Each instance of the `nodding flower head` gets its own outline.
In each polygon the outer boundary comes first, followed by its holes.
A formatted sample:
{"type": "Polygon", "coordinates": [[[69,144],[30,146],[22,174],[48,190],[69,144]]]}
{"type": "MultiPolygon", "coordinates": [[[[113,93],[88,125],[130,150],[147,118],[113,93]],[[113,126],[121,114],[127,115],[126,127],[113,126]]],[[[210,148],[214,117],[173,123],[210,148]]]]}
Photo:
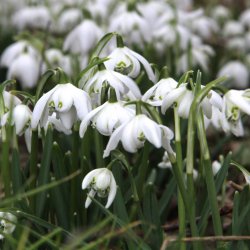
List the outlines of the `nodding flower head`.
{"type": "Polygon", "coordinates": [[[96,193],[100,197],[108,197],[108,199],[105,207],[108,208],[112,203],[115,197],[117,188],[116,183],[116,182],[112,173],[109,169],[105,168],[98,168],[88,173],[83,180],[82,185],[82,189],[84,189],[88,188],[89,192],[88,191],[88,196],[85,203],[85,208],[86,208],[91,204],[92,200],[96,193]]]}

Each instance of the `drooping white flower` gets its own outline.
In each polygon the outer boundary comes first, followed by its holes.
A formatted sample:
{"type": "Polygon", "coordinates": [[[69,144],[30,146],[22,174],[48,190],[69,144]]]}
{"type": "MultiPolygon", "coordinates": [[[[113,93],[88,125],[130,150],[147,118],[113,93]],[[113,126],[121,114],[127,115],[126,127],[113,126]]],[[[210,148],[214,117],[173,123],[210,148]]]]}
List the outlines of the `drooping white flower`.
{"type": "MultiPolygon", "coordinates": [[[[11,213],[7,212],[4,212],[0,211],[0,223],[1,231],[5,234],[12,234],[14,231],[16,227],[17,220],[16,216],[11,213]]],[[[0,233],[0,240],[4,239],[4,235],[0,233]]]]}
{"type": "Polygon", "coordinates": [[[30,6],[21,9],[15,13],[12,19],[12,22],[14,26],[20,30],[22,30],[26,28],[31,28],[46,29],[51,21],[52,21],[49,10],[44,6],[30,6]]]}
{"type": "Polygon", "coordinates": [[[219,28],[216,22],[216,21],[209,17],[203,16],[201,16],[193,21],[191,24],[191,29],[192,29],[194,33],[198,34],[202,39],[207,40],[212,38],[219,30],[219,28]]]}
{"type": "MultiPolygon", "coordinates": [[[[167,151],[165,151],[163,157],[162,156],[162,160],[158,165],[158,167],[164,169],[171,169],[172,167],[172,165],[170,161],[169,156],[167,151]]],[[[176,156],[175,152],[174,155],[176,156]]]]}
{"type": "Polygon", "coordinates": [[[174,79],[169,77],[169,78],[162,79],[148,90],[142,97],[142,101],[148,102],[150,104],[154,106],[161,106],[163,101],[164,97],[174,89],[177,87],[178,83],[174,79]]]}
{"type": "Polygon", "coordinates": [[[102,69],[102,70],[96,72],[92,78],[90,78],[86,83],[84,78],[83,77],[80,81],[80,87],[84,89],[85,91],[89,93],[92,98],[94,103],[100,105],[101,101],[100,99],[101,97],[101,93],[102,87],[110,85],[115,91],[118,100],[122,99],[123,95],[127,94],[130,92],[132,95],[134,99],[139,99],[141,96],[140,90],[136,83],[129,77],[117,72],[110,70],[106,69],[102,69]]]}
{"type": "Polygon", "coordinates": [[[30,125],[31,121],[32,113],[28,106],[27,106],[23,104],[19,104],[15,106],[14,106],[12,110],[4,114],[1,118],[1,126],[5,126],[7,122],[11,124],[10,125],[15,126],[15,131],[16,135],[20,136],[24,134],[25,140],[26,145],[29,152],[30,152],[31,148],[31,129],[30,125]],[[12,117],[9,116],[12,115],[12,117]]]}
{"type": "Polygon", "coordinates": [[[250,116],[250,90],[248,89],[244,91],[242,90],[230,90],[224,95],[223,100],[223,110],[222,108],[223,114],[223,128],[225,132],[227,132],[231,131],[234,135],[238,136],[242,136],[244,135],[244,131],[241,119],[241,112],[245,113],[250,116]]]}
{"type": "Polygon", "coordinates": [[[170,143],[170,140],[173,139],[173,133],[168,127],[158,124],[145,115],[141,114],[135,116],[129,121],[125,123],[116,129],[112,134],[103,155],[104,158],[109,156],[110,152],[115,149],[121,140],[123,146],[125,150],[131,153],[135,153],[139,148],[143,147],[145,140],[147,140],[157,148],[160,148],[161,146],[167,150],[168,152],[173,153],[170,143]]]}
{"type": "Polygon", "coordinates": [[[48,120],[49,114],[55,112],[65,128],[67,129],[71,129],[73,125],[78,119],[82,120],[87,114],[90,111],[91,107],[90,99],[87,93],[83,90],[79,89],[70,83],[64,84],[58,84],[51,90],[42,96],[37,102],[34,108],[33,112],[31,125],[32,129],[36,129],[40,121],[40,126],[43,127],[45,126],[48,120]]]}
{"type": "Polygon", "coordinates": [[[3,96],[5,109],[7,109],[7,111],[16,106],[17,105],[21,104],[21,100],[17,97],[13,95],[7,91],[4,90],[3,92],[3,96]]]}
{"type": "Polygon", "coordinates": [[[125,11],[118,14],[111,19],[111,22],[109,28],[108,28],[110,32],[115,32],[119,31],[120,34],[124,37],[126,37],[126,43],[130,45],[136,44],[142,47],[143,48],[145,42],[149,42],[151,38],[150,33],[146,20],[136,12],[134,11],[125,11]]]}
{"type": "Polygon", "coordinates": [[[76,8],[71,8],[63,11],[59,17],[57,23],[57,27],[55,28],[58,28],[60,32],[67,32],[73,29],[83,18],[83,16],[81,10],[76,8]]]}
{"type": "Polygon", "coordinates": [[[71,75],[72,73],[72,65],[70,57],[63,54],[59,49],[51,48],[45,51],[45,56],[49,65],[49,67],[44,64],[43,67],[43,71],[47,71],[45,70],[49,68],[54,68],[61,67],[64,71],[66,74],[71,75]]]}
{"type": "Polygon", "coordinates": [[[219,77],[223,76],[227,76],[229,80],[229,81],[226,82],[227,86],[230,87],[241,89],[244,89],[248,87],[249,75],[248,69],[246,66],[246,65],[239,61],[231,61],[227,63],[219,70],[219,71],[217,75],[219,77]]]}
{"type": "Polygon", "coordinates": [[[25,53],[23,53],[14,60],[10,66],[8,70],[7,77],[9,79],[17,79],[20,83],[23,89],[24,88],[32,88],[36,86],[39,76],[39,61],[29,54],[25,53]]]}
{"type": "Polygon", "coordinates": [[[226,46],[226,47],[228,50],[229,51],[233,51],[234,53],[238,53],[245,54],[247,49],[247,43],[246,43],[247,41],[245,37],[240,37],[240,36],[238,37],[234,37],[228,40],[226,46]]]}
{"type": "Polygon", "coordinates": [[[250,9],[246,9],[240,16],[240,21],[246,28],[250,28],[250,9]]]}
{"type": "Polygon", "coordinates": [[[89,192],[88,191],[88,196],[85,203],[85,208],[86,208],[91,204],[92,200],[96,193],[100,197],[108,197],[107,204],[106,202],[105,208],[109,208],[113,201],[115,197],[117,189],[115,178],[110,170],[106,168],[98,168],[88,173],[84,178],[82,184],[82,189],[84,189],[88,188],[89,192]]]}
{"type": "MultiPolygon", "coordinates": [[[[173,105],[177,106],[179,116],[183,118],[188,118],[190,109],[194,98],[194,94],[192,90],[192,89],[189,88],[187,83],[183,83],[177,88],[176,88],[166,95],[162,103],[161,109],[163,114],[164,113],[165,113],[167,109],[173,105]]],[[[214,106],[218,108],[218,109],[222,109],[222,99],[219,94],[218,95],[215,91],[211,90],[208,94],[202,101],[200,105],[204,113],[208,118],[212,118],[212,106],[214,106]]],[[[201,86],[202,88],[205,86],[201,86]]]]}
{"type": "Polygon", "coordinates": [[[231,14],[229,9],[226,7],[222,5],[217,5],[212,9],[211,13],[212,12],[211,14],[214,19],[219,23],[223,23],[225,21],[229,19],[231,14]]]}
{"type": "Polygon", "coordinates": [[[214,55],[214,51],[211,46],[205,45],[200,45],[192,47],[191,48],[190,50],[191,58],[189,58],[189,53],[187,52],[182,55],[179,59],[177,66],[177,72],[180,74],[185,72],[191,69],[190,67],[195,67],[200,66],[204,71],[209,72],[209,62],[210,58],[214,55]],[[189,66],[189,61],[192,64],[190,65],[189,66]]]}
{"type": "Polygon", "coordinates": [[[135,110],[127,106],[124,106],[125,103],[119,101],[117,102],[105,102],[104,104],[93,110],[82,120],[79,131],[81,137],[83,137],[90,121],[92,121],[92,125],[102,134],[108,136],[110,136],[114,130],[115,129],[124,123],[130,120],[135,114],[135,110]]]}
{"type": "Polygon", "coordinates": [[[15,125],[16,133],[18,135],[22,135],[30,124],[32,113],[28,106],[27,106],[23,104],[18,104],[20,105],[15,106],[11,112],[10,111],[4,114],[1,119],[1,126],[5,126],[5,125],[9,120],[11,125],[15,125]],[[12,117],[10,117],[10,114],[12,114],[12,117]]]}
{"type": "Polygon", "coordinates": [[[35,57],[39,57],[38,52],[31,46],[25,41],[18,41],[8,46],[4,51],[1,56],[0,66],[5,67],[10,67],[13,61],[18,57],[25,52],[35,57]]]}
{"type": "Polygon", "coordinates": [[[221,169],[222,165],[219,161],[216,160],[212,162],[212,167],[213,175],[216,175],[219,171],[221,169]]]}
{"type": "Polygon", "coordinates": [[[99,39],[103,36],[103,32],[93,21],[89,20],[86,20],[82,22],[71,31],[67,36],[64,42],[63,46],[63,50],[68,51],[69,51],[74,54],[79,54],[79,53],[83,55],[89,53],[91,49],[95,48],[94,47],[97,43],[99,39]]]}
{"type": "Polygon", "coordinates": [[[136,78],[140,74],[141,70],[141,65],[139,64],[142,64],[150,80],[155,83],[156,79],[155,75],[150,65],[146,59],[144,57],[125,46],[121,48],[120,47],[113,50],[113,52],[108,56],[109,60],[108,60],[104,63],[107,69],[117,71],[132,78],[136,78]]]}
{"type": "Polygon", "coordinates": [[[224,36],[228,38],[228,37],[232,37],[242,35],[244,34],[244,27],[240,22],[231,20],[227,22],[224,27],[222,32],[224,36]]]}

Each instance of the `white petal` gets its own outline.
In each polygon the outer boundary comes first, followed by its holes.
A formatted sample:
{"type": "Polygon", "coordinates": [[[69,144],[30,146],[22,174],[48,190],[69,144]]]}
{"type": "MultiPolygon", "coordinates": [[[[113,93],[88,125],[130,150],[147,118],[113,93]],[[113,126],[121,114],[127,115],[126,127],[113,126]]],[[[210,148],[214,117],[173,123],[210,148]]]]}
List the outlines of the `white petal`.
{"type": "Polygon", "coordinates": [[[92,201],[92,197],[93,199],[96,193],[96,190],[95,192],[92,188],[88,194],[87,193],[87,198],[85,204],[85,208],[88,208],[92,201]]]}
{"type": "Polygon", "coordinates": [[[76,112],[74,107],[73,107],[67,112],[59,112],[58,114],[61,121],[63,125],[66,129],[71,129],[74,123],[77,119],[76,112]]]}
{"type": "Polygon", "coordinates": [[[140,121],[140,126],[142,129],[143,133],[148,141],[154,145],[154,146],[158,148],[161,147],[161,130],[158,124],[150,119],[144,115],[141,115],[142,120],[141,118],[139,121],[140,121]]]}
{"type": "Polygon", "coordinates": [[[107,202],[105,208],[109,208],[113,201],[116,195],[117,188],[115,179],[114,178],[113,173],[111,177],[110,189],[107,202]]]}
{"type": "Polygon", "coordinates": [[[131,50],[131,52],[130,50],[131,54],[135,56],[142,64],[143,65],[150,80],[155,83],[156,81],[156,77],[150,65],[146,59],[139,54],[131,50]]]}
{"type": "Polygon", "coordinates": [[[88,173],[84,178],[82,182],[82,189],[86,189],[92,181],[95,176],[98,175],[99,172],[103,170],[103,168],[98,168],[96,169],[95,169],[88,173]]]}
{"type": "Polygon", "coordinates": [[[188,118],[190,110],[191,105],[193,101],[194,96],[193,95],[192,91],[187,90],[185,94],[180,101],[178,109],[178,113],[180,117],[187,118],[188,118]]]}
{"type": "Polygon", "coordinates": [[[29,128],[25,130],[24,136],[27,149],[30,154],[31,151],[31,146],[32,132],[30,128],[29,128]]]}
{"type": "Polygon", "coordinates": [[[42,96],[37,102],[34,108],[32,116],[31,125],[32,129],[36,129],[40,119],[41,119],[42,116],[45,109],[47,109],[47,107],[46,106],[51,96],[59,86],[60,85],[57,85],[51,90],[42,96]]]}
{"type": "Polygon", "coordinates": [[[124,124],[117,128],[113,133],[110,138],[105,150],[104,151],[103,158],[107,157],[108,155],[109,157],[110,152],[116,148],[121,138],[122,133],[124,128],[127,124],[128,123],[124,123],[124,124]]]}

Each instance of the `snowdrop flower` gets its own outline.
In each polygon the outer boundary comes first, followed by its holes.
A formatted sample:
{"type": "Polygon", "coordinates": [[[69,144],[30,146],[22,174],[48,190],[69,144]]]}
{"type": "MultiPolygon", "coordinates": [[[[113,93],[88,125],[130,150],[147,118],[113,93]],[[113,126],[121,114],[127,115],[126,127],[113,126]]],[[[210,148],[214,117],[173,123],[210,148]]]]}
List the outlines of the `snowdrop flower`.
{"type": "MultiPolygon", "coordinates": [[[[165,151],[163,156],[162,159],[162,163],[161,161],[158,165],[159,168],[166,169],[171,169],[172,167],[172,165],[170,161],[169,156],[167,151],[165,151]]],[[[176,154],[174,152],[174,154],[176,158],[176,154]]]]}
{"type": "Polygon", "coordinates": [[[125,12],[119,13],[119,15],[114,16],[110,23],[109,30],[110,32],[114,32],[119,31],[119,33],[127,39],[126,42],[130,45],[136,44],[141,46],[142,47],[145,42],[149,42],[151,38],[150,37],[150,30],[148,29],[148,25],[145,19],[137,13],[135,11],[131,11],[129,12],[125,12]]]}
{"type": "MultiPolygon", "coordinates": [[[[189,87],[187,83],[182,83],[179,87],[171,91],[170,93],[166,95],[162,103],[161,109],[162,113],[165,113],[167,109],[173,105],[177,106],[179,116],[183,118],[188,118],[190,109],[194,98],[194,96],[193,92],[189,87]]],[[[208,94],[202,101],[201,103],[201,107],[204,113],[208,118],[212,118],[212,106],[214,106],[221,110],[222,106],[222,100],[220,96],[214,91],[210,90],[208,94]]],[[[205,86],[201,86],[202,88],[205,86]]]]}
{"type": "Polygon", "coordinates": [[[5,67],[10,67],[13,61],[18,57],[25,52],[26,53],[31,55],[35,57],[39,57],[38,52],[31,46],[25,41],[17,41],[6,48],[1,56],[0,66],[5,67]]]}
{"type": "Polygon", "coordinates": [[[147,91],[142,97],[142,101],[147,102],[152,105],[155,106],[161,106],[163,101],[164,97],[174,89],[177,87],[178,83],[174,79],[169,77],[169,78],[162,79],[147,91]]]}
{"type": "Polygon", "coordinates": [[[25,140],[26,145],[29,152],[30,152],[31,148],[31,132],[30,123],[32,115],[32,113],[28,106],[27,106],[23,104],[18,104],[20,105],[15,106],[11,113],[10,111],[4,114],[1,119],[1,126],[5,126],[8,121],[12,126],[15,125],[15,131],[16,135],[20,136],[24,134],[25,140]],[[12,117],[9,116],[12,112],[12,117]]]}
{"type": "Polygon", "coordinates": [[[250,29],[250,9],[248,9],[244,11],[240,16],[240,21],[246,28],[250,29]]]}
{"type": "Polygon", "coordinates": [[[228,8],[222,5],[216,5],[213,9],[211,15],[212,13],[212,17],[216,20],[217,20],[218,23],[222,23],[230,18],[231,13],[230,12],[228,8]]]}
{"type": "Polygon", "coordinates": [[[103,155],[104,158],[109,156],[110,152],[115,149],[120,141],[121,141],[124,148],[127,152],[134,153],[140,148],[143,147],[145,140],[147,140],[151,143],[157,148],[160,148],[161,146],[166,149],[169,153],[174,154],[170,144],[170,140],[173,139],[173,133],[168,127],[158,124],[143,114],[134,116],[130,121],[125,123],[116,129],[112,134],[103,155]]]}
{"type": "Polygon", "coordinates": [[[214,106],[212,106],[212,117],[210,119],[205,116],[204,117],[204,121],[206,130],[210,125],[211,125],[218,130],[221,130],[222,128],[223,119],[223,115],[222,110],[221,110],[218,108],[214,106]]]}
{"type": "Polygon", "coordinates": [[[226,76],[230,79],[225,83],[230,87],[232,87],[240,89],[244,89],[248,87],[249,75],[248,69],[242,62],[238,61],[231,61],[227,63],[219,70],[217,77],[226,76]]]}
{"type": "Polygon", "coordinates": [[[142,64],[147,74],[149,79],[153,82],[155,82],[156,78],[152,69],[150,65],[146,59],[144,57],[137,53],[127,47],[123,46],[125,47],[119,47],[113,50],[113,52],[107,57],[110,59],[105,62],[104,63],[107,69],[114,70],[119,72],[132,78],[136,78],[140,73],[141,67],[140,63],[142,64]]]}
{"type": "Polygon", "coordinates": [[[63,50],[65,51],[69,51],[72,53],[77,54],[79,53],[84,55],[85,54],[89,53],[91,49],[93,49],[99,39],[103,36],[103,32],[93,21],[89,20],[85,20],[73,29],[67,36],[64,42],[63,46],[63,50]]]}
{"type": "MultiPolygon", "coordinates": [[[[69,56],[63,55],[63,53],[58,49],[57,49],[52,48],[45,51],[45,56],[49,64],[49,68],[55,68],[60,67],[64,70],[66,74],[71,75],[72,73],[72,71],[71,60],[69,56]]],[[[44,63],[43,68],[44,73],[48,68],[44,63]]]]}
{"type": "Polygon", "coordinates": [[[80,136],[83,137],[90,121],[92,121],[92,125],[102,134],[108,136],[110,136],[114,130],[114,129],[118,127],[122,124],[130,120],[135,114],[135,110],[127,106],[124,106],[124,103],[120,101],[116,102],[106,102],[102,105],[88,113],[88,115],[82,120],[79,131],[80,132],[80,136]]]}
{"type": "Polygon", "coordinates": [[[244,29],[243,25],[239,22],[238,21],[234,21],[230,20],[232,21],[228,21],[225,25],[223,29],[223,32],[222,32],[224,36],[228,38],[228,37],[239,36],[244,34],[244,29]]]}
{"type": "Polygon", "coordinates": [[[174,5],[175,3],[177,7],[184,10],[188,10],[192,9],[193,4],[193,0],[176,0],[178,1],[174,1],[174,5]]]}
{"type": "Polygon", "coordinates": [[[250,115],[250,89],[246,89],[248,90],[230,90],[224,95],[223,100],[223,110],[222,108],[223,114],[223,128],[225,132],[233,131],[232,132],[233,134],[237,136],[243,136],[244,132],[242,123],[241,118],[241,112],[245,113],[249,115],[250,115]]]}
{"type": "Polygon", "coordinates": [[[32,129],[36,129],[40,121],[40,126],[43,127],[46,125],[49,115],[55,112],[65,128],[67,129],[71,129],[73,125],[78,119],[82,120],[87,114],[90,111],[91,107],[90,99],[87,93],[83,90],[79,89],[70,83],[64,84],[58,84],[51,90],[42,96],[37,102],[34,108],[33,112],[31,125],[32,129]]]}
{"type": "Polygon", "coordinates": [[[22,30],[26,28],[32,28],[37,29],[35,28],[42,29],[46,29],[51,21],[51,17],[48,9],[44,6],[34,6],[30,7],[26,7],[21,9],[15,13],[12,19],[12,24],[20,30],[22,30]]]}
{"type": "Polygon", "coordinates": [[[247,49],[246,39],[243,37],[234,37],[230,39],[227,41],[226,48],[229,50],[227,51],[232,51],[234,54],[235,52],[238,53],[245,54],[247,49]]]}
{"type": "Polygon", "coordinates": [[[27,127],[29,126],[31,119],[32,113],[28,106],[27,106],[23,104],[18,104],[20,105],[15,106],[12,111],[12,117],[10,117],[10,111],[4,114],[1,119],[1,126],[5,126],[9,119],[11,125],[15,125],[17,135],[22,135],[27,127]]]}
{"type": "Polygon", "coordinates": [[[14,60],[10,66],[7,73],[7,78],[10,79],[16,79],[21,82],[20,83],[23,89],[24,88],[31,88],[36,87],[39,76],[39,62],[34,57],[29,54],[25,53],[23,53],[14,60]]]}
{"type": "Polygon", "coordinates": [[[186,72],[188,70],[190,70],[190,67],[195,67],[200,66],[204,71],[208,72],[209,70],[209,65],[208,67],[210,57],[214,56],[214,51],[211,46],[205,45],[200,45],[198,46],[192,46],[190,51],[191,55],[192,61],[191,60],[192,65],[188,65],[189,60],[188,56],[189,58],[188,52],[184,53],[179,59],[179,61],[177,67],[178,67],[177,70],[179,74],[186,72]]]}
{"type": "Polygon", "coordinates": [[[198,34],[202,39],[207,40],[212,38],[214,34],[216,34],[219,30],[219,28],[216,22],[211,18],[204,16],[199,17],[201,18],[196,19],[191,23],[191,27],[194,33],[198,34]]]}
{"type": "Polygon", "coordinates": [[[121,100],[122,96],[130,91],[130,92],[134,98],[135,99],[140,99],[141,95],[140,90],[135,82],[129,77],[117,72],[110,70],[106,69],[102,69],[102,70],[96,72],[92,78],[90,78],[86,83],[84,78],[81,79],[80,82],[79,86],[89,93],[92,98],[94,103],[100,105],[101,101],[100,99],[101,97],[101,91],[103,86],[111,85],[109,86],[113,88],[114,88],[116,95],[118,100],[121,100]]]}
{"type": "MultiPolygon", "coordinates": [[[[5,234],[12,234],[14,231],[16,227],[17,220],[16,216],[11,213],[7,212],[4,212],[0,211],[0,223],[1,231],[5,234]]],[[[4,239],[4,234],[3,236],[0,232],[0,240],[4,239]]]]}
{"type": "Polygon", "coordinates": [[[76,8],[70,8],[72,9],[67,9],[62,12],[58,19],[57,24],[58,24],[57,27],[58,28],[60,32],[67,32],[73,29],[83,18],[83,16],[81,10],[76,8]]]}
{"type": "Polygon", "coordinates": [[[212,167],[213,175],[216,175],[218,173],[222,166],[220,162],[216,160],[212,162],[212,167]]]}
{"type": "Polygon", "coordinates": [[[7,111],[16,106],[17,105],[21,104],[21,100],[19,98],[4,90],[3,93],[4,104],[5,108],[7,111]]]}
{"type": "Polygon", "coordinates": [[[105,208],[109,208],[113,201],[115,197],[117,189],[115,178],[110,170],[106,168],[98,168],[88,173],[84,178],[82,184],[82,189],[84,189],[88,188],[89,192],[88,191],[88,196],[85,203],[85,208],[89,208],[88,207],[91,203],[96,193],[100,197],[108,197],[107,204],[106,202],[105,208]]]}

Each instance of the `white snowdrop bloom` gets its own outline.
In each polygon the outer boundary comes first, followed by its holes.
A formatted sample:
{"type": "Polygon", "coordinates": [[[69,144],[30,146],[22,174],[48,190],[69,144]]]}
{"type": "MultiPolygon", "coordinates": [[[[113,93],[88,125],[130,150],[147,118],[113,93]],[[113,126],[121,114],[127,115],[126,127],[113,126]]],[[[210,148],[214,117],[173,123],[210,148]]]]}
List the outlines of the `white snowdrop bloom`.
{"type": "Polygon", "coordinates": [[[45,52],[45,57],[49,65],[43,64],[43,72],[44,72],[49,68],[54,68],[61,67],[67,75],[72,75],[71,57],[70,59],[70,57],[63,54],[59,49],[51,48],[47,50],[45,52]]]}
{"type": "Polygon", "coordinates": [[[192,9],[193,5],[193,0],[176,0],[172,2],[180,9],[187,10],[188,10],[192,9]]]}
{"type": "MultiPolygon", "coordinates": [[[[187,83],[183,83],[177,88],[176,88],[166,95],[164,99],[163,100],[161,108],[162,113],[165,113],[167,109],[173,105],[177,106],[179,116],[183,118],[188,118],[190,109],[194,98],[194,96],[193,92],[189,87],[187,83]]],[[[219,94],[218,95],[215,91],[211,90],[208,94],[202,101],[200,105],[204,113],[208,118],[212,118],[212,106],[214,106],[218,108],[218,109],[222,109],[222,99],[219,94]]],[[[202,88],[205,86],[201,86],[202,88]]]]}
{"type": "Polygon", "coordinates": [[[130,90],[134,99],[140,99],[141,95],[140,90],[136,83],[129,77],[117,72],[110,70],[106,69],[102,69],[104,70],[97,71],[92,78],[91,78],[86,82],[84,82],[84,78],[80,80],[80,84],[79,86],[89,93],[92,98],[94,103],[100,105],[101,101],[100,99],[101,97],[101,91],[103,86],[107,86],[110,85],[115,90],[116,94],[118,100],[121,100],[124,94],[127,94],[130,90]]]}
{"type": "Polygon", "coordinates": [[[141,70],[141,65],[139,64],[142,64],[150,80],[155,83],[156,79],[156,77],[149,63],[144,57],[137,53],[127,47],[121,47],[123,48],[117,47],[119,48],[114,49],[110,55],[108,56],[109,60],[108,60],[104,63],[107,69],[117,71],[132,78],[136,78],[140,74],[141,70]]]}
{"type": "Polygon", "coordinates": [[[205,116],[204,115],[204,120],[206,130],[210,125],[211,125],[218,130],[221,130],[223,126],[222,124],[223,122],[223,115],[222,110],[221,110],[218,108],[214,106],[212,106],[212,117],[210,119],[205,116]]]}
{"type": "Polygon", "coordinates": [[[216,160],[212,162],[212,167],[213,175],[216,175],[218,173],[222,166],[220,162],[216,160]]]}
{"type": "Polygon", "coordinates": [[[134,116],[135,116],[135,110],[127,106],[124,106],[125,103],[124,103],[120,101],[116,102],[106,102],[102,105],[95,109],[89,112],[87,116],[82,120],[79,131],[81,137],[83,137],[86,131],[88,125],[92,120],[92,126],[94,126],[101,134],[106,136],[110,136],[114,130],[115,129],[124,123],[128,121],[134,116]]]}
{"type": "Polygon", "coordinates": [[[238,136],[242,136],[244,135],[244,131],[241,119],[241,112],[245,113],[250,116],[250,89],[246,89],[248,90],[230,90],[224,95],[223,100],[223,128],[225,132],[227,132],[231,131],[234,135],[238,136]]]}
{"type": "Polygon", "coordinates": [[[239,36],[244,34],[244,27],[240,22],[231,20],[227,22],[224,27],[222,32],[224,36],[228,38],[228,37],[239,36]]]}
{"type": "Polygon", "coordinates": [[[14,60],[10,66],[7,73],[7,79],[17,79],[20,83],[23,89],[24,88],[31,88],[36,87],[39,76],[39,64],[38,60],[31,55],[26,53],[23,53],[14,60]]]}
{"type": "Polygon", "coordinates": [[[10,67],[13,61],[19,56],[25,52],[26,53],[31,55],[35,57],[39,57],[38,52],[31,46],[26,42],[24,41],[18,41],[8,46],[4,51],[1,56],[0,66],[6,67],[10,67]]]}
{"type": "Polygon", "coordinates": [[[63,46],[63,50],[76,54],[80,53],[81,54],[86,54],[90,52],[90,50],[94,48],[98,41],[103,35],[103,31],[97,26],[97,24],[90,20],[86,20],[82,22],[71,31],[67,36],[64,42],[63,46]]]}
{"type": "Polygon", "coordinates": [[[194,20],[191,24],[191,29],[192,29],[194,33],[198,34],[202,39],[207,40],[212,38],[219,30],[219,28],[217,24],[212,18],[204,16],[201,16],[201,17],[194,20]]]}
{"type": "Polygon", "coordinates": [[[4,104],[5,108],[7,111],[16,106],[17,105],[21,104],[21,100],[19,98],[4,90],[3,93],[4,104]]]}
{"type": "Polygon", "coordinates": [[[210,57],[214,56],[215,52],[214,52],[213,48],[207,45],[199,45],[197,46],[191,47],[191,52],[190,50],[191,56],[191,64],[193,65],[189,65],[189,56],[188,52],[184,53],[179,59],[177,66],[177,70],[178,74],[184,73],[194,67],[200,66],[204,72],[209,72],[209,63],[210,57]]]}
{"type": "Polygon", "coordinates": [[[225,21],[229,19],[231,15],[230,10],[226,7],[222,5],[217,5],[212,9],[211,13],[212,17],[220,23],[225,21]]]}
{"type": "Polygon", "coordinates": [[[12,19],[12,22],[14,26],[20,30],[22,30],[26,28],[32,28],[36,29],[37,28],[42,29],[46,29],[51,21],[51,17],[48,9],[44,6],[34,6],[30,7],[30,6],[21,9],[15,13],[12,19]]]}
{"type": "Polygon", "coordinates": [[[178,84],[174,79],[169,77],[169,78],[162,79],[148,90],[142,97],[142,101],[148,102],[150,104],[154,106],[161,106],[162,104],[162,102],[166,95],[176,88],[178,84]]]}
{"type": "Polygon", "coordinates": [[[217,75],[218,77],[225,76],[229,78],[229,81],[226,82],[227,86],[236,88],[240,89],[244,89],[248,87],[249,77],[249,72],[247,67],[246,66],[246,65],[239,61],[231,61],[227,63],[219,70],[219,71],[217,75]]]}
{"type": "MultiPolygon", "coordinates": [[[[159,168],[166,169],[172,169],[172,165],[170,161],[169,156],[167,151],[165,151],[163,156],[162,159],[162,163],[161,161],[158,165],[159,168]]],[[[174,155],[176,156],[175,152],[174,155]]]]}
{"type": "Polygon", "coordinates": [[[152,30],[154,30],[158,25],[158,21],[160,21],[161,25],[159,26],[165,26],[162,23],[161,17],[165,16],[164,19],[164,23],[166,23],[166,17],[168,17],[169,19],[174,18],[174,11],[172,7],[170,5],[163,1],[151,1],[147,2],[139,3],[137,5],[137,8],[139,12],[145,19],[152,30]]]}
{"type": "Polygon", "coordinates": [[[107,200],[107,204],[106,202],[105,208],[109,208],[113,201],[116,195],[117,188],[115,179],[112,172],[109,169],[105,168],[98,168],[88,173],[84,178],[82,184],[82,189],[84,189],[88,188],[89,192],[88,191],[88,196],[85,203],[85,208],[88,208],[92,201],[92,200],[97,192],[98,197],[108,197],[107,200]]]}
{"type": "Polygon", "coordinates": [[[152,33],[152,41],[154,45],[154,46],[159,54],[165,52],[166,48],[167,48],[174,45],[176,43],[178,34],[175,27],[171,24],[167,24],[153,30],[152,33]],[[167,36],[165,35],[168,34],[167,36]]]}
{"type": "MultiPolygon", "coordinates": [[[[11,213],[7,212],[4,212],[0,211],[0,223],[1,231],[5,234],[12,234],[14,231],[16,227],[17,220],[16,216],[11,213]]],[[[4,239],[4,235],[0,233],[0,240],[4,239]]]]}
{"type": "Polygon", "coordinates": [[[143,46],[145,42],[149,42],[151,39],[150,33],[151,35],[151,33],[148,27],[148,25],[145,19],[137,13],[135,11],[131,11],[129,12],[125,12],[121,13],[118,15],[114,16],[112,20],[111,21],[109,28],[108,28],[110,32],[119,32],[122,36],[126,37],[126,42],[130,45],[136,44],[142,47],[144,47],[143,46]]]}
{"type": "Polygon", "coordinates": [[[250,9],[247,9],[241,14],[239,19],[242,24],[247,28],[250,29],[250,9]]]}
{"type": "Polygon", "coordinates": [[[81,10],[76,8],[70,8],[72,9],[67,9],[62,12],[57,21],[57,28],[58,28],[60,32],[67,32],[73,29],[83,18],[83,16],[81,10]]]}
{"type": "Polygon", "coordinates": [[[230,51],[236,52],[240,53],[245,54],[247,49],[246,39],[243,37],[234,37],[230,39],[229,39],[226,44],[226,48],[230,51]]]}
{"type": "Polygon", "coordinates": [[[37,102],[34,108],[33,112],[31,125],[32,129],[36,129],[40,121],[40,126],[43,127],[45,126],[48,120],[49,115],[55,112],[65,128],[69,130],[78,119],[82,120],[87,114],[90,111],[91,107],[90,99],[87,93],[83,90],[79,89],[70,83],[63,84],[58,84],[51,90],[42,96],[37,102]]]}
{"type": "Polygon", "coordinates": [[[32,113],[28,106],[27,106],[23,104],[18,104],[20,105],[16,105],[10,113],[10,111],[4,114],[1,119],[1,126],[5,126],[9,120],[11,125],[15,125],[15,131],[17,135],[22,135],[30,124],[32,113]],[[10,115],[12,112],[12,117],[10,117],[10,115]]]}
{"type": "Polygon", "coordinates": [[[173,152],[170,144],[170,140],[173,139],[174,134],[168,127],[158,124],[145,115],[141,114],[135,116],[129,121],[123,124],[116,129],[112,134],[103,155],[104,158],[109,156],[110,152],[115,149],[120,141],[121,141],[124,148],[127,152],[134,153],[140,148],[143,147],[145,140],[147,140],[157,148],[162,147],[172,154],[173,152]]]}
{"type": "Polygon", "coordinates": [[[6,124],[10,122],[10,125],[15,126],[15,131],[16,135],[20,136],[24,134],[25,140],[26,145],[29,152],[31,151],[31,129],[30,125],[31,121],[32,113],[28,106],[27,106],[23,104],[19,104],[15,106],[14,107],[10,113],[10,111],[4,114],[1,118],[1,126],[5,126],[6,124]],[[10,117],[10,114],[12,114],[12,117],[10,117]]]}

